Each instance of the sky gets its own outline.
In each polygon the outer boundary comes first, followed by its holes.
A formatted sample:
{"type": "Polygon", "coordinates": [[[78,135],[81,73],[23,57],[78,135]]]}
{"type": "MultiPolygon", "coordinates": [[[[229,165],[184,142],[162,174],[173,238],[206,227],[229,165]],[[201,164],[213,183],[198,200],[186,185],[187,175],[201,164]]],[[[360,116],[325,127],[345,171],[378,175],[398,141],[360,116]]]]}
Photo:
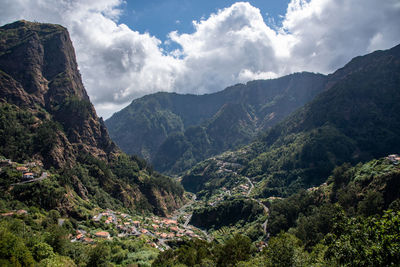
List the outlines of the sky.
{"type": "Polygon", "coordinates": [[[388,49],[400,43],[400,0],[257,0],[242,2],[219,0],[71,0],[0,0],[0,25],[20,19],[60,24],[68,28],[77,56],[77,60],[84,84],[99,116],[107,118],[127,105],[134,99],[150,93],[161,91],[198,94],[211,93],[222,90],[228,86],[256,79],[270,79],[296,72],[307,71],[328,74],[341,67],[354,57],[380,49],[388,49]]]}

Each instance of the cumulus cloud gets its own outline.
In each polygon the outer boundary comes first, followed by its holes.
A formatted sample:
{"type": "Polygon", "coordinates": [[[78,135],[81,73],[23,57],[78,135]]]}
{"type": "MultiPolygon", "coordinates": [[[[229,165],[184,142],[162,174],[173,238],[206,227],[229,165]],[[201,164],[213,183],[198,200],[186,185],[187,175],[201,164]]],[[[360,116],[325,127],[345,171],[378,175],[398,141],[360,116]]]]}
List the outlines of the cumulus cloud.
{"type": "Polygon", "coordinates": [[[259,9],[246,2],[238,2],[209,16],[193,22],[195,30],[192,34],[171,32],[167,41],[177,43],[181,48],[171,52],[164,51],[160,40],[146,33],[140,33],[123,24],[117,23],[124,6],[123,0],[65,0],[61,1],[41,0],[1,0],[0,23],[4,24],[19,19],[23,19],[62,24],[69,29],[76,50],[78,62],[85,85],[99,115],[107,117],[137,97],[158,91],[173,91],[183,93],[208,93],[221,90],[229,85],[255,79],[272,78],[298,71],[310,71],[328,73],[340,67],[355,56],[367,53],[377,49],[386,49],[400,43],[400,5],[398,0],[291,0],[280,27],[265,23],[259,9]]]}

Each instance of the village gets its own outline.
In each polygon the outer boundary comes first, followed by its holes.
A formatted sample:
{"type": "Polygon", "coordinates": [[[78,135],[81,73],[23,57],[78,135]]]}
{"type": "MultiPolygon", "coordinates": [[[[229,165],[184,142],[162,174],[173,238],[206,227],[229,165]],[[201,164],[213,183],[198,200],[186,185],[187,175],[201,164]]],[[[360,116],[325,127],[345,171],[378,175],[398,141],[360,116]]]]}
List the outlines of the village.
{"type": "Polygon", "coordinates": [[[80,229],[76,230],[76,235],[71,236],[71,242],[81,242],[92,243],[97,240],[119,238],[143,238],[149,245],[162,251],[169,248],[168,241],[186,238],[193,238],[206,239],[206,237],[202,231],[190,225],[184,223],[180,223],[176,220],[170,218],[154,216],[148,217],[133,216],[113,210],[105,210],[107,211],[100,212],[92,217],[92,221],[98,230],[80,229]]]}
{"type": "Polygon", "coordinates": [[[28,183],[42,180],[48,178],[49,174],[47,172],[43,171],[42,172],[42,168],[41,164],[34,162],[22,163],[13,162],[12,160],[3,158],[4,159],[0,159],[0,173],[3,169],[3,167],[10,167],[14,169],[21,174],[20,179],[15,183],[10,185],[14,185],[28,183]]]}

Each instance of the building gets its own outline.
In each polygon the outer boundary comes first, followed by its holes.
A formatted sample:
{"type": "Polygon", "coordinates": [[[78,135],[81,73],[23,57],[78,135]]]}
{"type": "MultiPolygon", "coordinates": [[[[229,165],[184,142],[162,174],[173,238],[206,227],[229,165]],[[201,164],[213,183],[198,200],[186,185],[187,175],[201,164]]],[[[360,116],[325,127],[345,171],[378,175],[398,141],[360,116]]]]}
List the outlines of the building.
{"type": "Polygon", "coordinates": [[[170,227],[170,230],[174,232],[179,232],[179,231],[178,227],[170,227]]]}
{"type": "Polygon", "coordinates": [[[161,233],[160,236],[161,238],[165,239],[169,236],[165,233],[161,233]]]}
{"type": "Polygon", "coordinates": [[[396,165],[400,163],[400,156],[397,154],[390,154],[392,155],[388,155],[387,158],[388,159],[394,164],[396,165]]]}
{"type": "Polygon", "coordinates": [[[177,225],[178,224],[176,220],[166,219],[164,219],[163,222],[164,224],[169,225],[173,224],[177,225]]]}
{"type": "Polygon", "coordinates": [[[28,172],[23,174],[23,179],[27,180],[34,179],[34,173],[28,172]]]}
{"type": "Polygon", "coordinates": [[[18,210],[16,213],[19,215],[24,215],[28,213],[28,211],[21,209],[22,210],[18,210]]]}
{"type": "Polygon", "coordinates": [[[104,231],[100,231],[100,232],[95,233],[95,236],[101,238],[109,239],[110,238],[110,234],[108,232],[104,231]]]}

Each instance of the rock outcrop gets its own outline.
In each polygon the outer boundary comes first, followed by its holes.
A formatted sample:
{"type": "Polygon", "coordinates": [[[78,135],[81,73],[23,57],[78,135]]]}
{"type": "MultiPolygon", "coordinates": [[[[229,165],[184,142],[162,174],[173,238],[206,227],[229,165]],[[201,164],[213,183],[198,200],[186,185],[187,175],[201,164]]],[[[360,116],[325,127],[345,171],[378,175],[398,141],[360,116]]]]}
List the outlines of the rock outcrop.
{"type": "Polygon", "coordinates": [[[76,61],[74,49],[66,28],[58,25],[35,23],[24,21],[17,22],[0,27],[0,98],[8,102],[27,109],[39,118],[50,119],[60,124],[63,130],[54,129],[57,133],[57,139],[55,145],[48,155],[34,155],[37,159],[42,159],[45,165],[62,167],[74,164],[78,152],[85,152],[104,160],[107,160],[120,151],[109,137],[106,128],[102,119],[98,117],[83,85],[76,61]]]}

